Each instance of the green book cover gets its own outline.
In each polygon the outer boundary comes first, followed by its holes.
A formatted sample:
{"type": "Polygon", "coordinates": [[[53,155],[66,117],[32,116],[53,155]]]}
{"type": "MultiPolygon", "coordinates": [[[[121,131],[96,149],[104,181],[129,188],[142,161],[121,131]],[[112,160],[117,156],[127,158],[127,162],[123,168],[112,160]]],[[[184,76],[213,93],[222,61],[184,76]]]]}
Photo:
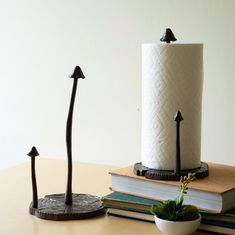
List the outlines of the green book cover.
{"type": "Polygon", "coordinates": [[[158,201],[144,198],[136,196],[126,194],[118,192],[113,192],[104,197],[103,198],[103,203],[106,208],[113,208],[126,210],[133,211],[138,211],[136,212],[151,214],[150,211],[151,206],[155,204],[160,203],[158,201]]]}
{"type": "Polygon", "coordinates": [[[131,204],[135,204],[147,206],[151,207],[153,205],[159,203],[158,201],[144,198],[136,196],[126,194],[118,192],[113,192],[103,197],[104,201],[112,201],[123,202],[131,204]]]}

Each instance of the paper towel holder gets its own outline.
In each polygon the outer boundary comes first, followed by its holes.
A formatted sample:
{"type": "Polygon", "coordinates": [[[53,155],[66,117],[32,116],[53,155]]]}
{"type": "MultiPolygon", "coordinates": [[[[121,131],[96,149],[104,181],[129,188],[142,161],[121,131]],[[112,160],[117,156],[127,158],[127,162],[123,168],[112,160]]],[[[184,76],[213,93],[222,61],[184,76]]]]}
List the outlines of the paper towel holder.
{"type": "Polygon", "coordinates": [[[145,166],[140,162],[135,164],[134,167],[134,173],[138,176],[144,176],[149,179],[160,180],[170,180],[179,181],[181,176],[184,176],[189,174],[190,173],[194,173],[196,178],[198,179],[207,177],[209,174],[209,168],[207,163],[203,162],[202,161],[200,167],[192,169],[181,169],[180,145],[180,122],[184,120],[180,111],[178,110],[174,116],[174,119],[173,119],[176,123],[176,149],[175,162],[175,166],[174,170],[161,170],[157,169],[149,168],[145,166]]]}
{"type": "Polygon", "coordinates": [[[36,176],[35,169],[35,157],[39,155],[39,154],[36,148],[34,146],[28,154],[31,158],[31,172],[33,195],[33,200],[30,204],[29,209],[29,213],[41,219],[53,220],[57,221],[68,220],[75,220],[86,219],[104,214],[105,213],[105,209],[102,202],[100,197],[94,195],[78,193],[73,193],[72,189],[72,128],[73,112],[76,93],[78,80],[80,79],[84,79],[85,77],[80,67],[76,66],[72,75],[69,77],[73,79],[73,84],[66,127],[66,139],[68,171],[67,174],[67,185],[65,193],[60,193],[47,195],[43,198],[38,199],[37,190],[36,176]]]}

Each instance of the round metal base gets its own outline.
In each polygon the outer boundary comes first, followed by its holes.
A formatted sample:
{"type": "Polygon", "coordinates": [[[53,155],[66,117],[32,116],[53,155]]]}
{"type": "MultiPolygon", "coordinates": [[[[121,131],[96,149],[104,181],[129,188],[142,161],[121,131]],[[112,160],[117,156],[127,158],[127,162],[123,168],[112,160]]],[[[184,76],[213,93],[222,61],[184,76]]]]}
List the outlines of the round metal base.
{"type": "Polygon", "coordinates": [[[198,179],[200,179],[208,176],[209,174],[209,169],[207,164],[203,162],[201,162],[201,166],[198,168],[191,169],[187,169],[181,170],[180,174],[175,174],[173,170],[159,170],[146,167],[140,162],[141,163],[136,163],[134,166],[134,173],[139,176],[144,176],[149,179],[160,180],[167,180],[176,181],[180,180],[180,177],[183,176],[188,175],[188,173],[195,173],[195,177],[198,179]]]}
{"type": "Polygon", "coordinates": [[[38,208],[33,208],[31,202],[29,210],[30,214],[37,216],[39,218],[49,220],[57,220],[55,221],[64,220],[76,220],[85,219],[97,216],[105,213],[105,210],[99,197],[87,194],[72,194],[73,201],[72,205],[65,205],[64,200],[65,202],[65,194],[53,194],[51,195],[46,195],[45,197],[38,200],[38,208]]]}

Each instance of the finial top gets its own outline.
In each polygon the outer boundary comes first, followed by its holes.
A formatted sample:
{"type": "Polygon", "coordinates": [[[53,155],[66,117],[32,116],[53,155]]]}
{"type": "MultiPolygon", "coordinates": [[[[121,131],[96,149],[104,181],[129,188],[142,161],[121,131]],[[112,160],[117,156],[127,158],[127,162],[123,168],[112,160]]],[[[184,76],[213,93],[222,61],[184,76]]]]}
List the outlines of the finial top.
{"type": "Polygon", "coordinates": [[[31,157],[35,157],[39,155],[38,151],[37,151],[36,147],[33,146],[31,150],[27,155],[31,157]]]}
{"type": "Polygon", "coordinates": [[[80,67],[78,66],[76,66],[73,73],[70,77],[71,78],[79,79],[80,78],[84,79],[85,77],[80,67]]]}
{"type": "Polygon", "coordinates": [[[174,121],[179,122],[183,121],[184,120],[180,111],[177,111],[174,117],[174,121]]]}
{"type": "Polygon", "coordinates": [[[170,28],[167,28],[164,33],[160,40],[161,41],[168,43],[170,43],[172,41],[176,41],[177,40],[174,35],[170,28]]]}

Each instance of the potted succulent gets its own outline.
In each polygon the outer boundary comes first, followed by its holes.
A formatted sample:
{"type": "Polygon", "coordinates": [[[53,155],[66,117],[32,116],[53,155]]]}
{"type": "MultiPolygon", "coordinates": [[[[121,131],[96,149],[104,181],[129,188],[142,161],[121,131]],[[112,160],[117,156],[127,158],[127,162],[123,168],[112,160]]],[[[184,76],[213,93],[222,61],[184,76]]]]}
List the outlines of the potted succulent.
{"type": "Polygon", "coordinates": [[[166,235],[185,235],[192,234],[197,229],[200,224],[201,218],[198,208],[192,205],[183,205],[184,200],[184,196],[187,192],[188,188],[188,184],[196,177],[192,174],[180,178],[181,183],[180,188],[180,195],[174,200],[167,200],[160,203],[151,207],[151,212],[154,216],[156,225],[161,232],[166,235]]]}

